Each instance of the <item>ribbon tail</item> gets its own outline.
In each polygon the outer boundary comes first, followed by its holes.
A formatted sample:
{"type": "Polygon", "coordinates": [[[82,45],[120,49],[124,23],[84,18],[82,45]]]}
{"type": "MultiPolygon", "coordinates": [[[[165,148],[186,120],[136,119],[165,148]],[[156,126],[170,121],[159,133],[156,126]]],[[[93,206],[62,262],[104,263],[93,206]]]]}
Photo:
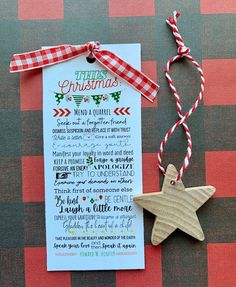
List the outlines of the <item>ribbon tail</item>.
{"type": "Polygon", "coordinates": [[[111,52],[106,50],[99,50],[94,53],[95,58],[107,69],[125,81],[139,92],[151,102],[153,102],[156,97],[159,90],[159,86],[153,81],[144,74],[133,67],[111,52]]]}
{"type": "Polygon", "coordinates": [[[90,42],[86,44],[81,46],[64,45],[52,47],[21,54],[15,54],[12,58],[10,64],[10,73],[25,71],[40,68],[59,63],[66,61],[79,56],[89,51],[91,56],[93,55],[98,61],[102,65],[113,73],[121,78],[125,81],[145,97],[152,103],[157,95],[159,89],[158,85],[144,74],[133,67],[117,56],[111,52],[106,50],[99,50],[99,42],[90,42]]]}
{"type": "Polygon", "coordinates": [[[57,46],[38,50],[20,54],[14,54],[12,58],[10,63],[10,67],[9,71],[12,73],[16,72],[20,72],[44,67],[65,61],[81,55],[87,51],[86,45],[80,46],[64,45],[60,45],[62,46],[57,46]]]}

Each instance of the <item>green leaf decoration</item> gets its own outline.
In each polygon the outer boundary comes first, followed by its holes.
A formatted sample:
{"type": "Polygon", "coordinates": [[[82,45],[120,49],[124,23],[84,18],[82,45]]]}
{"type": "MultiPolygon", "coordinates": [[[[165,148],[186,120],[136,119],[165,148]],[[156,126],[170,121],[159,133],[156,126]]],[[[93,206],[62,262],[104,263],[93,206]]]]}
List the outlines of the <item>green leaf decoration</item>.
{"type": "Polygon", "coordinates": [[[64,94],[59,93],[55,92],[54,95],[55,93],[55,98],[58,105],[60,104],[60,103],[64,98],[64,94]]]}
{"type": "Polygon", "coordinates": [[[96,105],[99,106],[101,102],[102,98],[103,95],[96,95],[92,96],[92,97],[96,105]]]}
{"type": "Polygon", "coordinates": [[[119,92],[110,93],[111,97],[117,102],[115,103],[119,103],[121,94],[121,91],[117,91],[119,92]]]}
{"type": "Polygon", "coordinates": [[[89,166],[93,164],[94,163],[93,156],[89,156],[86,161],[86,162],[88,165],[89,166]]]}
{"type": "Polygon", "coordinates": [[[73,98],[78,108],[79,108],[81,103],[83,100],[84,96],[82,95],[73,95],[73,98]]]}

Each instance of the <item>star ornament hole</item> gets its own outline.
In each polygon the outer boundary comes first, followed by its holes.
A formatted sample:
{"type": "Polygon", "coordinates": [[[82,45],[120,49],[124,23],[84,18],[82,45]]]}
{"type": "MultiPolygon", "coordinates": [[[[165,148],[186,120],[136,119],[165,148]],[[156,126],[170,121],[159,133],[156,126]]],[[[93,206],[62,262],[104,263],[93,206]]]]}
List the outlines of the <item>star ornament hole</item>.
{"type": "Polygon", "coordinates": [[[171,180],[170,183],[173,187],[176,183],[175,180],[171,180]]]}

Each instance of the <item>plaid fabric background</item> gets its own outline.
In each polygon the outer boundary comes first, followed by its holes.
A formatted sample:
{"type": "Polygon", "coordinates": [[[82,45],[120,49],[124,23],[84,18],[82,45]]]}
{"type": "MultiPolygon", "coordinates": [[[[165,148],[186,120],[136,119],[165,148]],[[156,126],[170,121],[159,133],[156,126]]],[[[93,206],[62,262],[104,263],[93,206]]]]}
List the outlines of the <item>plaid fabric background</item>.
{"type": "MultiPolygon", "coordinates": [[[[236,281],[236,185],[235,181],[236,169],[236,49],[236,0],[75,0],[0,0],[0,7],[0,124],[1,128],[0,155],[0,287],[7,287],[151,287],[232,287],[236,281]],[[9,60],[12,54],[38,49],[43,45],[76,44],[99,39],[103,43],[125,43],[142,42],[142,69],[154,80],[158,80],[161,86],[157,101],[153,105],[144,99],[142,105],[143,141],[143,160],[144,192],[159,191],[162,179],[156,166],[156,156],[160,142],[167,130],[177,119],[175,102],[164,77],[164,67],[170,56],[176,54],[176,46],[171,32],[165,23],[165,19],[170,16],[173,10],[178,10],[183,14],[179,21],[179,28],[187,46],[191,48],[192,54],[202,64],[206,77],[206,89],[204,102],[188,121],[193,137],[193,158],[183,180],[186,187],[209,184],[216,186],[218,192],[197,212],[206,237],[205,242],[198,242],[181,232],[175,232],[160,247],[153,247],[150,243],[150,237],[154,216],[145,211],[145,239],[146,271],[54,272],[46,272],[44,200],[42,121],[42,93],[41,70],[28,72],[17,75],[8,73],[9,60]]],[[[172,66],[173,77],[187,111],[197,95],[199,88],[199,77],[190,63],[185,62],[172,66]]],[[[181,127],[170,140],[164,158],[165,165],[170,161],[179,167],[183,159],[186,146],[186,140],[181,127]]]]}

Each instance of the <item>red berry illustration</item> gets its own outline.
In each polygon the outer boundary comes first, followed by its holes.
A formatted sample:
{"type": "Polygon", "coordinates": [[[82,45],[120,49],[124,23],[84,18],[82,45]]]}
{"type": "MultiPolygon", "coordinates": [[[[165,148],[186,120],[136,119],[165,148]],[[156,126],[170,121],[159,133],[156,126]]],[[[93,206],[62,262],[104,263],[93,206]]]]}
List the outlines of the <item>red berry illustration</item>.
{"type": "Polygon", "coordinates": [[[84,202],[86,200],[86,196],[84,196],[82,198],[84,202]]]}
{"type": "Polygon", "coordinates": [[[99,195],[99,196],[100,201],[103,197],[102,195],[99,195]]]}

